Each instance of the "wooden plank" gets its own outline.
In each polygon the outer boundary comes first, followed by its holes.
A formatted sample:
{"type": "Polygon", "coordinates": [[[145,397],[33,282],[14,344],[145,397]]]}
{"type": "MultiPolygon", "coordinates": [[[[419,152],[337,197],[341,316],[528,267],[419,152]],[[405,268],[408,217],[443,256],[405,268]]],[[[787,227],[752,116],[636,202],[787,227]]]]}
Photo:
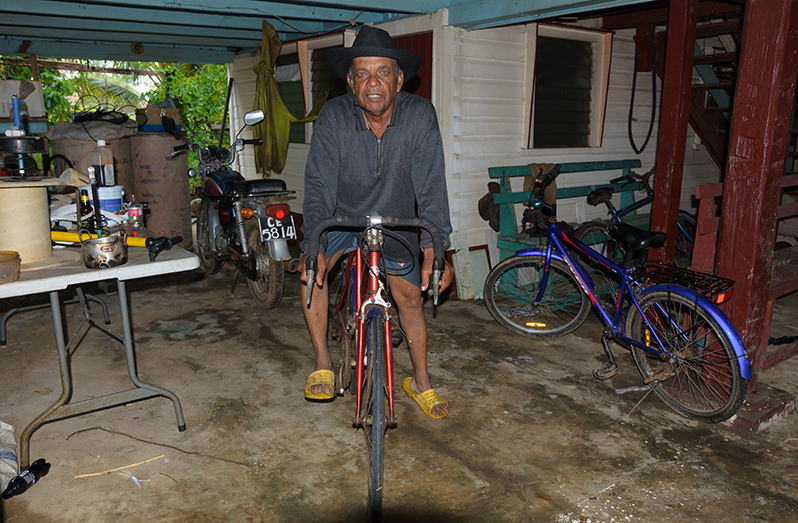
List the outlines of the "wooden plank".
{"type": "MultiPolygon", "coordinates": [[[[639,184],[600,184],[596,185],[562,188],[558,188],[556,194],[557,199],[585,197],[592,191],[601,187],[609,187],[613,188],[615,193],[631,192],[640,190],[639,184]]],[[[518,192],[500,193],[494,194],[494,201],[499,204],[514,203],[527,203],[530,199],[531,191],[516,191],[518,192]]]]}
{"type": "Polygon", "coordinates": [[[798,215],[798,202],[793,203],[781,205],[778,207],[777,216],[780,220],[781,219],[793,216],[798,215]]]}
{"type": "MultiPolygon", "coordinates": [[[[560,170],[561,173],[583,172],[592,171],[629,169],[639,168],[643,165],[639,159],[633,159],[631,160],[603,161],[595,162],[585,162],[563,163],[560,170]]],[[[528,165],[517,165],[515,166],[507,166],[491,167],[488,169],[490,178],[517,177],[530,175],[531,171],[528,165]]]]}
{"type": "Polygon", "coordinates": [[[783,175],[779,186],[783,189],[789,187],[798,186],[798,174],[792,174],[788,175],[783,175]]]}
{"type": "Polygon", "coordinates": [[[669,110],[662,111],[658,135],[657,156],[657,196],[652,205],[652,228],[658,232],[664,232],[668,235],[663,249],[654,249],[649,255],[652,260],[668,263],[672,262],[674,257],[678,215],[683,176],[690,101],[697,16],[698,0],[671,0],[669,10],[668,31],[662,100],[661,105],[669,110]]]}
{"type": "Polygon", "coordinates": [[[706,198],[722,196],[723,192],[723,183],[704,183],[706,184],[701,184],[695,187],[696,199],[702,199],[706,198]]]}
{"type": "Polygon", "coordinates": [[[719,229],[720,218],[717,217],[708,219],[697,221],[697,231],[698,235],[702,235],[714,233],[718,231],[719,229]]]}

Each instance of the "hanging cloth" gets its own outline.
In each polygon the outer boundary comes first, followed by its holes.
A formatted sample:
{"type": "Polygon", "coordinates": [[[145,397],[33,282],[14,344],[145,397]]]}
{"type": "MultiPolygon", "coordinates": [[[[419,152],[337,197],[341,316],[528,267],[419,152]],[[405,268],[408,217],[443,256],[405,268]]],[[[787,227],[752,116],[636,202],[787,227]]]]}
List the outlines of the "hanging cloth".
{"type": "Polygon", "coordinates": [[[274,75],[274,65],[281,52],[282,43],[274,27],[264,20],[262,24],[262,35],[261,60],[254,68],[256,75],[256,92],[253,110],[262,109],[265,116],[264,120],[252,128],[254,138],[263,140],[263,144],[255,147],[256,171],[268,178],[271,172],[282,172],[286,161],[291,123],[307,123],[315,120],[321,107],[326,100],[328,92],[320,94],[311,112],[304,119],[298,119],[290,113],[281,99],[277,82],[274,75]]]}

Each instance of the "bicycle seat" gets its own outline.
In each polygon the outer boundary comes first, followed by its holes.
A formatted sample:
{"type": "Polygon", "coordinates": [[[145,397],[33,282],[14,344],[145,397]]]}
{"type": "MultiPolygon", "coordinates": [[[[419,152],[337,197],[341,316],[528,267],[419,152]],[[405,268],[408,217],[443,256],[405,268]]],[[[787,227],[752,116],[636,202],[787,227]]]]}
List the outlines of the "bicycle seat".
{"type": "Polygon", "coordinates": [[[610,232],[613,237],[634,251],[641,251],[653,244],[661,244],[665,242],[667,238],[667,233],[646,231],[622,222],[618,222],[610,227],[610,232]]]}
{"type": "Polygon", "coordinates": [[[600,187],[590,192],[587,197],[587,203],[592,206],[596,206],[602,203],[604,203],[610,200],[614,191],[614,189],[610,187],[600,187]]]}

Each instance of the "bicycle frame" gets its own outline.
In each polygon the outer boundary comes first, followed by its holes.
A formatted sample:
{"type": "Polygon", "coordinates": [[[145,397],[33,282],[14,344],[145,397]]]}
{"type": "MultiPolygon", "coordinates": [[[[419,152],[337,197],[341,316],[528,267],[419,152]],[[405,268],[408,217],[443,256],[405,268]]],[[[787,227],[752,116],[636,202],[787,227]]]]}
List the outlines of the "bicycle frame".
{"type": "MultiPolygon", "coordinates": [[[[385,324],[386,380],[388,391],[390,419],[388,424],[395,425],[394,413],[393,372],[390,315],[388,311],[390,305],[382,294],[383,290],[380,280],[380,253],[378,249],[374,250],[369,249],[366,267],[368,275],[364,293],[363,286],[363,260],[362,251],[359,246],[349,257],[346,263],[343,286],[345,290],[350,280],[349,290],[352,294],[353,310],[347,313],[354,315],[357,335],[356,399],[357,397],[356,419],[360,420],[360,414],[364,374],[365,334],[366,323],[373,319],[379,322],[381,317],[385,324]]],[[[374,241],[381,243],[381,232],[377,229],[373,229],[374,241]]],[[[344,301],[343,292],[336,309],[339,310],[344,301]]],[[[371,237],[368,245],[372,244],[371,237]]]]}
{"type": "MultiPolygon", "coordinates": [[[[700,304],[711,313],[713,318],[727,334],[732,343],[734,351],[740,364],[741,375],[747,379],[751,378],[750,364],[738,334],[728,318],[709,300],[694,290],[674,284],[660,284],[645,288],[637,293],[633,292],[633,287],[641,284],[631,276],[626,267],[617,264],[575,239],[567,235],[555,224],[548,224],[548,243],[545,249],[537,248],[522,249],[516,252],[516,256],[528,256],[537,255],[545,257],[545,266],[535,304],[541,300],[546,288],[551,258],[554,258],[566,263],[602,320],[613,336],[641,349],[660,356],[666,354],[670,357],[678,360],[677,356],[668,351],[666,342],[662,339],[642,312],[638,300],[648,293],[663,290],[683,296],[700,304]],[[620,287],[614,313],[612,317],[604,308],[596,297],[592,279],[582,265],[570,255],[564,244],[591,258],[617,275],[620,280],[620,287]],[[650,330],[659,349],[638,342],[626,336],[625,328],[622,322],[625,301],[627,294],[635,307],[641,312],[641,316],[650,330]]],[[[679,325],[673,325],[680,330],[679,325]]]]}

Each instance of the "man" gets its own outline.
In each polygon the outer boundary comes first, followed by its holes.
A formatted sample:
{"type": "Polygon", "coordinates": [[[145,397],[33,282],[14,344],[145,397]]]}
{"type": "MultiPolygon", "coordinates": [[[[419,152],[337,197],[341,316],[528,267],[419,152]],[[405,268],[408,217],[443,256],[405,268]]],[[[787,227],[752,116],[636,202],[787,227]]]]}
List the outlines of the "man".
{"type": "MultiPolygon", "coordinates": [[[[352,92],[328,101],[323,108],[315,125],[305,172],[305,194],[303,208],[303,232],[306,236],[319,221],[332,215],[363,216],[374,214],[396,217],[413,217],[418,203],[418,214],[438,227],[446,239],[451,233],[445,178],[443,148],[434,107],[426,99],[401,91],[402,85],[419,71],[422,59],[413,51],[397,48],[389,33],[366,25],[359,32],[351,48],[333,48],[328,52],[327,64],[334,73],[347,80],[352,92]]],[[[413,376],[404,380],[403,387],[425,413],[434,418],[441,418],[448,413],[448,405],[431,386],[427,370],[427,331],[422,305],[422,291],[427,289],[432,271],[433,252],[430,236],[422,234],[423,263],[417,262],[418,236],[408,232],[399,232],[411,244],[412,252],[392,238],[386,238],[383,250],[386,260],[389,284],[409,346],[413,376]],[[400,269],[409,265],[416,267],[410,274],[400,269]]],[[[343,254],[357,246],[355,235],[340,231],[330,231],[321,241],[317,273],[311,304],[304,311],[315,352],[315,371],[307,378],[305,397],[312,400],[332,400],[334,380],[331,357],[327,345],[328,298],[327,269],[335,264],[343,254]]],[[[302,280],[301,295],[304,304],[308,284],[305,272],[307,238],[301,246],[303,252],[299,267],[302,280]]],[[[452,267],[447,264],[441,282],[441,290],[452,280],[452,267]]]]}

